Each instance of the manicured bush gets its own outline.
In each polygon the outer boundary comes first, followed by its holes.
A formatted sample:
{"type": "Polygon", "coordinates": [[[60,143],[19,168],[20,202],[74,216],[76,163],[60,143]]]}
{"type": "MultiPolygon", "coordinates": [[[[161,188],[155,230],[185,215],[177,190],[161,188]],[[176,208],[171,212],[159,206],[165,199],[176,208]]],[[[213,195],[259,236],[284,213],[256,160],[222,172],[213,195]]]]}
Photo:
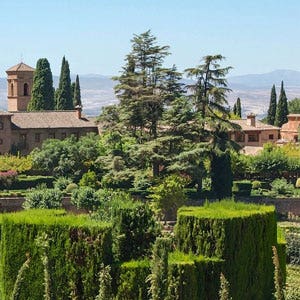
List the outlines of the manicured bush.
{"type": "Polygon", "coordinates": [[[92,221],[85,216],[66,215],[64,211],[50,210],[32,210],[9,214],[1,215],[0,274],[0,299],[10,299],[14,284],[19,270],[25,261],[27,256],[31,256],[29,267],[25,272],[19,299],[25,299],[38,300],[43,299],[43,266],[40,256],[40,251],[36,243],[36,238],[46,233],[48,237],[49,247],[48,251],[50,282],[50,289],[53,299],[69,299],[70,295],[75,299],[94,299],[98,292],[98,273],[101,267],[101,263],[112,264],[112,256],[111,249],[112,241],[110,224],[92,221]]]}
{"type": "Polygon", "coordinates": [[[288,183],[286,179],[284,178],[280,178],[282,179],[277,178],[271,183],[272,191],[273,193],[274,191],[275,195],[283,195],[288,196],[292,195],[294,191],[294,187],[293,184],[288,183]]]}
{"type": "Polygon", "coordinates": [[[72,180],[69,178],[61,176],[62,177],[58,177],[54,182],[54,188],[55,188],[61,191],[65,191],[68,185],[72,183],[72,180]]]}
{"type": "Polygon", "coordinates": [[[273,275],[274,267],[272,261],[272,246],[277,244],[277,238],[275,212],[274,207],[270,206],[263,206],[240,203],[236,203],[232,201],[220,201],[222,202],[208,204],[203,207],[187,207],[179,209],[176,230],[177,245],[178,249],[186,253],[192,252],[197,255],[203,255],[209,257],[217,257],[225,260],[224,265],[224,274],[230,285],[233,299],[272,299],[273,287],[273,275]]]}
{"type": "Polygon", "coordinates": [[[107,188],[116,188],[114,189],[121,188],[127,189],[133,187],[134,174],[132,171],[128,170],[124,170],[120,171],[112,171],[103,176],[101,183],[102,187],[107,188]]]}
{"type": "Polygon", "coordinates": [[[71,183],[69,184],[68,184],[65,190],[66,193],[72,193],[76,188],[77,190],[78,186],[76,183],[71,183]]]}
{"type": "Polygon", "coordinates": [[[53,186],[54,177],[50,176],[26,176],[20,175],[14,183],[12,184],[11,189],[25,189],[34,188],[39,185],[42,184],[46,184],[48,188],[52,188],[53,186]]]}
{"type": "Polygon", "coordinates": [[[23,208],[28,209],[36,208],[47,209],[54,209],[61,208],[62,204],[62,193],[60,190],[54,189],[38,188],[32,190],[26,194],[24,203],[23,204],[23,208]]]}
{"type": "Polygon", "coordinates": [[[88,172],[83,174],[81,180],[79,182],[79,186],[83,187],[86,186],[93,188],[97,188],[99,185],[99,183],[97,179],[96,173],[93,171],[88,171],[88,172]]]}
{"type": "Polygon", "coordinates": [[[252,183],[249,181],[234,181],[232,191],[234,195],[239,196],[250,196],[252,187],[252,183]]]}
{"type": "Polygon", "coordinates": [[[97,194],[96,190],[90,187],[82,187],[72,191],[71,198],[71,203],[77,207],[77,208],[81,208],[86,209],[90,211],[95,211],[100,205],[100,200],[97,194]]]}
{"type": "Polygon", "coordinates": [[[135,260],[127,262],[121,264],[118,274],[117,285],[117,299],[144,299],[149,299],[148,291],[149,287],[149,282],[146,280],[150,273],[150,264],[149,260],[135,260]]]}

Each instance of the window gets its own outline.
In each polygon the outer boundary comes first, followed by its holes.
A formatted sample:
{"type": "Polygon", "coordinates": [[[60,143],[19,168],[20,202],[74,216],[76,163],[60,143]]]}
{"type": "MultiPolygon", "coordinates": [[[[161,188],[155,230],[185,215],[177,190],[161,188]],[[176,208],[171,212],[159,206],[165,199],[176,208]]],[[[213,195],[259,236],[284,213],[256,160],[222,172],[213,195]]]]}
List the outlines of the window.
{"type": "Polygon", "coordinates": [[[55,133],[51,132],[53,133],[49,133],[48,135],[49,139],[55,139],[55,133]]]}
{"type": "Polygon", "coordinates": [[[248,134],[248,142],[258,142],[259,140],[259,134],[257,133],[250,133],[252,134],[248,134]]]}
{"type": "Polygon", "coordinates": [[[10,86],[11,92],[11,96],[14,96],[14,86],[12,82],[10,86]]]}
{"type": "Polygon", "coordinates": [[[64,132],[62,133],[61,134],[61,139],[65,139],[66,137],[66,133],[64,132]]]}
{"type": "Polygon", "coordinates": [[[0,130],[3,130],[4,126],[3,122],[0,122],[0,130]]]}
{"type": "Polygon", "coordinates": [[[245,134],[242,132],[236,132],[235,135],[235,141],[238,142],[244,142],[245,140],[245,134]]]}
{"type": "Polygon", "coordinates": [[[28,96],[29,94],[28,88],[28,84],[26,82],[24,85],[24,96],[28,96]]]}
{"type": "Polygon", "coordinates": [[[269,140],[273,140],[274,139],[274,135],[273,134],[269,134],[269,140]]]}
{"type": "Polygon", "coordinates": [[[35,142],[40,142],[40,133],[35,133],[35,142]]]}

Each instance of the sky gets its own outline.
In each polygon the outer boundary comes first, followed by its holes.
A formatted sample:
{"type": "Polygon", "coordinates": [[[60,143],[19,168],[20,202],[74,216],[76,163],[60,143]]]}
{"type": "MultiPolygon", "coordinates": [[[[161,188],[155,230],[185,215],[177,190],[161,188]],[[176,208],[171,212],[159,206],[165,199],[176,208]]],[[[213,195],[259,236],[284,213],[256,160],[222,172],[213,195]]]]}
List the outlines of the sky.
{"type": "Polygon", "coordinates": [[[53,74],[57,76],[60,72],[61,61],[64,54],[69,63],[72,74],[89,74],[116,75],[121,71],[125,57],[130,51],[132,36],[149,30],[156,36],[159,45],[169,45],[171,54],[165,61],[165,67],[176,65],[180,71],[198,65],[202,57],[209,54],[221,54],[227,58],[223,65],[234,67],[229,75],[256,74],[268,72],[278,69],[290,69],[300,71],[300,0],[294,0],[208,0],[85,0],[20,0],[8,1],[0,0],[0,77],[6,77],[5,70],[22,61],[34,67],[39,58],[45,57],[49,60],[53,74]]]}

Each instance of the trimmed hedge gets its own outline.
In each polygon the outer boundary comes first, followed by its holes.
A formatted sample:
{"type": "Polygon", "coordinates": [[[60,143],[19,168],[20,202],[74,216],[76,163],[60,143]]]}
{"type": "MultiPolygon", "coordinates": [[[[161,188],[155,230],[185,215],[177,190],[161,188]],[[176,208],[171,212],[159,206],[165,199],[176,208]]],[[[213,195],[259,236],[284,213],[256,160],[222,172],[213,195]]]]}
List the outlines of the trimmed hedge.
{"type": "Polygon", "coordinates": [[[49,238],[49,271],[51,279],[50,288],[53,299],[67,299],[72,295],[77,299],[94,299],[99,291],[98,273],[101,263],[112,264],[112,245],[111,224],[92,221],[85,216],[66,215],[63,210],[30,210],[11,214],[2,214],[1,219],[1,232],[0,255],[1,259],[0,270],[0,299],[10,299],[18,271],[29,255],[31,260],[22,285],[19,299],[24,299],[38,300],[43,299],[43,267],[40,256],[40,250],[37,246],[35,240],[41,233],[46,233],[49,238]]]}
{"type": "Polygon", "coordinates": [[[19,190],[22,189],[36,188],[37,185],[44,184],[49,188],[53,188],[54,177],[52,176],[26,176],[20,175],[16,178],[18,179],[12,184],[11,189],[19,190]]]}
{"type": "Polygon", "coordinates": [[[252,188],[252,183],[249,181],[234,181],[233,183],[232,192],[234,195],[239,196],[250,196],[252,188]]]}
{"type": "MultiPolygon", "coordinates": [[[[222,260],[215,258],[205,258],[201,256],[189,255],[177,251],[169,254],[168,265],[168,299],[195,300],[201,299],[204,300],[218,299],[218,293],[220,286],[220,273],[222,268],[223,262],[222,260]]],[[[120,267],[117,285],[117,299],[127,300],[138,299],[146,300],[151,298],[148,292],[150,286],[150,282],[147,279],[151,272],[149,260],[135,260],[123,263],[120,267]]]]}
{"type": "Polygon", "coordinates": [[[217,203],[207,204],[203,207],[185,207],[180,209],[178,213],[178,219],[176,227],[176,236],[178,249],[186,253],[192,252],[197,255],[203,255],[209,257],[217,257],[225,260],[223,273],[230,284],[231,294],[233,299],[272,299],[274,286],[273,279],[274,266],[272,260],[272,246],[277,244],[277,237],[276,227],[275,210],[273,206],[262,206],[250,204],[238,203],[231,201],[222,201],[217,203]]]}
{"type": "Polygon", "coordinates": [[[285,239],[284,234],[281,228],[279,227],[277,227],[277,247],[276,245],[279,261],[280,269],[284,284],[286,283],[286,270],[287,252],[286,254],[287,243],[285,239]]]}

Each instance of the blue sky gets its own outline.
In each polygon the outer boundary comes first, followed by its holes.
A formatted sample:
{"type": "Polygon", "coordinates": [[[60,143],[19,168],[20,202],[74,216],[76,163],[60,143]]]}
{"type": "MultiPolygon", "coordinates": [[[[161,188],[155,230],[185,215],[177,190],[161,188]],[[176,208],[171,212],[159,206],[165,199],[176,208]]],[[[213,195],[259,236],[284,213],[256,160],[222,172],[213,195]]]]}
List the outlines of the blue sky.
{"type": "Polygon", "coordinates": [[[292,69],[300,71],[300,0],[252,0],[246,1],[238,0],[181,0],[71,0],[26,0],[0,1],[1,46],[0,51],[0,77],[4,77],[6,69],[20,61],[22,56],[24,62],[34,67],[38,58],[45,57],[49,60],[53,74],[59,74],[61,59],[64,54],[69,61],[71,72],[81,74],[95,73],[105,75],[117,75],[124,63],[124,57],[130,50],[130,40],[134,33],[138,34],[150,29],[157,38],[160,45],[169,45],[172,54],[166,61],[167,67],[176,64],[180,70],[197,65],[202,56],[209,54],[222,54],[227,58],[226,64],[234,67],[230,74],[235,75],[254,73],[262,73],[278,69],[292,69]]]}

